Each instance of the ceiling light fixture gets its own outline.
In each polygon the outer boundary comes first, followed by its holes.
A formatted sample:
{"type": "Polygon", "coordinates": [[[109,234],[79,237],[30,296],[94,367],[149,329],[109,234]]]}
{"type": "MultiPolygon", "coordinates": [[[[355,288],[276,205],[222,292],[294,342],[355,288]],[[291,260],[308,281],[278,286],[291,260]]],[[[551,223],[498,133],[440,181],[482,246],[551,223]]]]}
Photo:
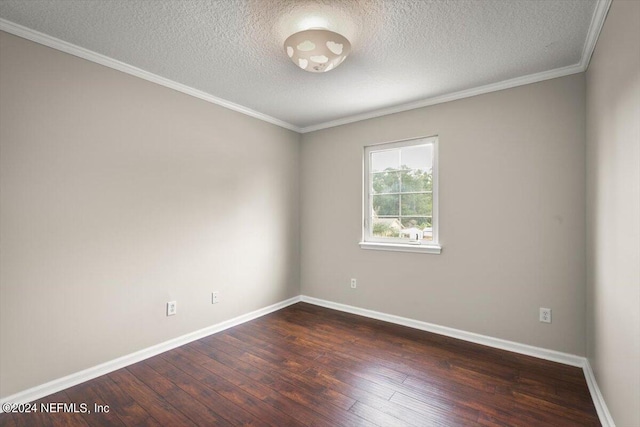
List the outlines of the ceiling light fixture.
{"type": "Polygon", "coordinates": [[[306,71],[317,73],[327,72],[335,68],[341,64],[350,52],[351,48],[350,42],[343,36],[339,34],[325,29],[315,28],[294,33],[287,38],[284,45],[286,53],[296,65],[306,71]]]}

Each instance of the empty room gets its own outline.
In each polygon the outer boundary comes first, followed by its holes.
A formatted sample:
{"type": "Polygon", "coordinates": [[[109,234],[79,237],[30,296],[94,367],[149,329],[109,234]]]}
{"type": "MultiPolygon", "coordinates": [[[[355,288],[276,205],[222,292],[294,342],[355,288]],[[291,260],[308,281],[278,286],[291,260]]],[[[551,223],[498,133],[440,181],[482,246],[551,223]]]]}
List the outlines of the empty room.
{"type": "Polygon", "coordinates": [[[640,0],[0,0],[0,426],[415,426],[571,426],[640,427],[640,0]]]}

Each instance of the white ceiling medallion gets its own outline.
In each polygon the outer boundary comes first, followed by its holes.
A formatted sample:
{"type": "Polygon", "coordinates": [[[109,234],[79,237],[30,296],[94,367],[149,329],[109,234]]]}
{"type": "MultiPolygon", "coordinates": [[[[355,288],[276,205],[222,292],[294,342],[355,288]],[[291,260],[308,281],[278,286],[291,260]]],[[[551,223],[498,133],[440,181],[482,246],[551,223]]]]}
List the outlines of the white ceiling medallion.
{"type": "Polygon", "coordinates": [[[350,42],[343,36],[337,33],[324,29],[315,28],[298,32],[288,37],[285,42],[284,46],[288,56],[298,66],[306,71],[317,73],[326,72],[335,68],[343,62],[350,52],[351,48],[350,42]]]}

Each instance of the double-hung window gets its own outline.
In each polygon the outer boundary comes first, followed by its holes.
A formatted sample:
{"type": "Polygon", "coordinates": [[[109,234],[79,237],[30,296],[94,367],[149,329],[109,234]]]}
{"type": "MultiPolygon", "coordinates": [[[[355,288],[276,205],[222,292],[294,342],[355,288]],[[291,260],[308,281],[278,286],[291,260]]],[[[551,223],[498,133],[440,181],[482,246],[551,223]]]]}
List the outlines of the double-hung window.
{"type": "Polygon", "coordinates": [[[429,137],[369,146],[364,149],[364,179],[363,240],[359,245],[365,249],[375,249],[417,252],[440,253],[438,236],[437,137],[429,137]]]}

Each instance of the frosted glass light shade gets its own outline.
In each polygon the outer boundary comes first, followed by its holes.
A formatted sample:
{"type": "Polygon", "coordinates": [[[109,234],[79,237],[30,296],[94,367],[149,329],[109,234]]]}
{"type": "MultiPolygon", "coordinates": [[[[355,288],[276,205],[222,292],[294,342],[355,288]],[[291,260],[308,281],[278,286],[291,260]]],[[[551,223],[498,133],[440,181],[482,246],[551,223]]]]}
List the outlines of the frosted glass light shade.
{"type": "Polygon", "coordinates": [[[286,53],[296,65],[306,71],[318,73],[330,71],[335,68],[343,62],[350,52],[351,48],[350,42],[343,36],[337,33],[324,29],[310,29],[293,34],[287,38],[284,45],[286,53]]]}

